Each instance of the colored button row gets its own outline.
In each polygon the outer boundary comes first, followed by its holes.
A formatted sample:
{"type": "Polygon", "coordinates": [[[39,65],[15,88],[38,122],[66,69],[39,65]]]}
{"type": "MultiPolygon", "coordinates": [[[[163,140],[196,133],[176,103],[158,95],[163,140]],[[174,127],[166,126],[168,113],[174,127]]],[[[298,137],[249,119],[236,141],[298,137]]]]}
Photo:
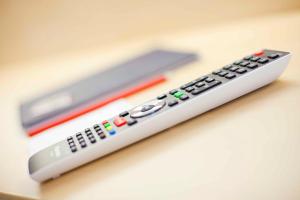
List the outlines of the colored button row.
{"type": "Polygon", "coordinates": [[[102,122],[103,125],[110,135],[114,135],[116,132],[111,125],[107,120],[106,120],[102,122]]]}
{"type": "Polygon", "coordinates": [[[176,90],[175,88],[173,91],[172,89],[169,93],[178,99],[183,100],[183,101],[189,99],[189,96],[184,93],[184,92],[176,90]]]}

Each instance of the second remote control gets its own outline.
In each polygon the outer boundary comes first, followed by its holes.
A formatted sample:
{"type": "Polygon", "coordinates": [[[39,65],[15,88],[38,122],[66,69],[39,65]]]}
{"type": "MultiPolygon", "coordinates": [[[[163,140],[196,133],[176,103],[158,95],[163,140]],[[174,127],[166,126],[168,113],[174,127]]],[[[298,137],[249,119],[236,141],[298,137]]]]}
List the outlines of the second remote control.
{"type": "Polygon", "coordinates": [[[84,130],[78,132],[69,137],[38,152],[31,156],[29,160],[29,173],[34,180],[41,182],[58,176],[63,173],[129,145],[159,132],[223,104],[268,84],[275,80],[283,72],[287,65],[291,55],[287,52],[271,50],[264,50],[245,57],[230,64],[220,68],[209,74],[202,76],[168,92],[160,94],[155,98],[140,105],[128,111],[123,112],[111,119],[92,125],[84,130]]]}

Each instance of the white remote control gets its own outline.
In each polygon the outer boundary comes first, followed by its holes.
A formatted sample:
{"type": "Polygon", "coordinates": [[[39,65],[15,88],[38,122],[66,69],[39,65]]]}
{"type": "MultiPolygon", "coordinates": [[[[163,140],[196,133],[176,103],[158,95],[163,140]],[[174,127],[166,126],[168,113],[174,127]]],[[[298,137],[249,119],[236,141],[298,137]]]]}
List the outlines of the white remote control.
{"type": "Polygon", "coordinates": [[[200,77],[169,92],[161,95],[128,111],[124,112],[113,118],[94,125],[38,152],[31,156],[29,160],[29,174],[35,180],[40,182],[57,177],[63,173],[134,143],[191,118],[223,104],[268,84],[275,80],[283,71],[287,65],[291,55],[286,52],[270,50],[263,50],[221,68],[205,76],[200,77]]]}

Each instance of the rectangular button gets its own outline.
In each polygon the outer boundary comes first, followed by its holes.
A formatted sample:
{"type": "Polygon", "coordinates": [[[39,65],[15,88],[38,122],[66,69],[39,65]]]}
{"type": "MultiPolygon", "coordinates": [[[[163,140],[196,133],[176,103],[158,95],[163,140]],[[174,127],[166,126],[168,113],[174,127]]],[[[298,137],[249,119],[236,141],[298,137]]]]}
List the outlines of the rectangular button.
{"type": "Polygon", "coordinates": [[[126,124],[126,119],[121,117],[116,117],[114,120],[114,124],[118,127],[122,126],[126,124]]]}
{"type": "Polygon", "coordinates": [[[107,132],[108,131],[112,130],[112,125],[111,127],[110,125],[106,127],[107,132]]]}

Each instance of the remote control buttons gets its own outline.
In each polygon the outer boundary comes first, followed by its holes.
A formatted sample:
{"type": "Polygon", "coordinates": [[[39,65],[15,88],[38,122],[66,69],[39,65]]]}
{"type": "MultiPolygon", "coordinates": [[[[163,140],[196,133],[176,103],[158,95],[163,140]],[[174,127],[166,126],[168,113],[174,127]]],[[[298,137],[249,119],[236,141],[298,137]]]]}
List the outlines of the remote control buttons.
{"type": "Polygon", "coordinates": [[[168,106],[170,107],[174,106],[178,104],[178,101],[176,100],[170,100],[172,101],[168,102],[168,106]]]}
{"type": "Polygon", "coordinates": [[[269,60],[266,58],[260,58],[258,61],[258,63],[264,64],[268,62],[269,60]]]}
{"type": "Polygon", "coordinates": [[[67,140],[71,151],[74,153],[77,151],[77,148],[75,143],[73,137],[68,137],[67,140]]]}
{"type": "Polygon", "coordinates": [[[208,78],[204,80],[208,83],[209,83],[215,80],[214,78],[208,77],[208,78]]]}
{"type": "MultiPolygon", "coordinates": [[[[143,112],[147,112],[148,111],[155,107],[154,105],[145,105],[143,106],[141,111],[143,112]]],[[[175,92],[175,94],[176,94],[176,93],[175,92]]]]}
{"type": "Polygon", "coordinates": [[[254,63],[250,63],[247,67],[248,68],[253,69],[259,66],[257,65],[259,64],[254,63]]]}
{"type": "Polygon", "coordinates": [[[221,84],[221,81],[215,80],[211,82],[207,84],[206,84],[202,87],[198,88],[191,92],[193,95],[197,95],[205,91],[218,85],[221,84]]]}
{"type": "MultiPolygon", "coordinates": [[[[185,89],[186,92],[190,92],[194,90],[194,86],[193,88],[192,86],[185,89]]],[[[196,86],[200,83],[202,82],[200,82],[196,84],[196,86]]]]}
{"type": "Polygon", "coordinates": [[[180,98],[183,94],[184,93],[179,91],[174,94],[174,95],[176,98],[180,98]]]}
{"type": "MultiPolygon", "coordinates": [[[[166,103],[165,100],[153,100],[146,103],[136,107],[131,111],[131,115],[129,115],[133,118],[140,118],[151,114],[158,111],[159,110],[164,107],[166,103]]],[[[173,90],[169,92],[174,94],[178,92],[177,90],[173,90]]]]}
{"type": "Polygon", "coordinates": [[[247,72],[248,71],[244,68],[239,68],[241,69],[236,70],[237,73],[242,74],[247,72]]]}
{"type": "Polygon", "coordinates": [[[118,127],[120,127],[126,124],[127,123],[125,118],[119,117],[118,117],[114,119],[114,124],[118,127]]]}
{"type": "Polygon", "coordinates": [[[236,66],[232,66],[232,67],[228,69],[233,72],[237,70],[238,69],[240,68],[236,66]]]}
{"type": "Polygon", "coordinates": [[[89,129],[85,129],[86,136],[87,136],[90,142],[91,144],[92,142],[92,144],[96,142],[96,140],[91,130],[92,129],[87,128],[89,129]]]}
{"type": "MultiPolygon", "coordinates": [[[[205,83],[204,82],[200,82],[196,84],[196,87],[201,87],[205,85],[205,83]]],[[[187,92],[188,92],[188,91],[187,90],[187,92]]]]}
{"type": "Polygon", "coordinates": [[[110,135],[114,135],[116,132],[111,125],[106,119],[103,123],[102,121],[102,123],[104,126],[106,130],[110,135]]]}
{"type": "Polygon", "coordinates": [[[234,65],[226,65],[226,66],[222,68],[226,70],[227,70],[233,66],[234,65]]]}
{"type": "Polygon", "coordinates": [[[104,133],[99,124],[95,124],[94,127],[94,129],[99,137],[101,138],[99,139],[105,139],[106,137],[105,133],[104,133]]]}
{"type": "Polygon", "coordinates": [[[184,101],[188,99],[190,99],[188,98],[190,97],[185,94],[182,95],[178,98],[183,101],[184,101]]]}
{"type": "Polygon", "coordinates": [[[235,61],[234,64],[237,65],[238,65],[244,61],[242,60],[237,60],[239,61],[235,61]]]}
{"type": "Polygon", "coordinates": [[[261,57],[257,57],[255,56],[250,59],[250,60],[254,62],[258,61],[260,58],[261,57]]]}
{"type": "Polygon", "coordinates": [[[175,90],[172,90],[168,93],[172,95],[176,93],[178,90],[174,89],[175,90]]]}
{"type": "Polygon", "coordinates": [[[274,59],[279,57],[280,55],[276,53],[273,53],[269,55],[268,58],[274,59]]]}
{"type": "Polygon", "coordinates": [[[223,77],[227,74],[229,73],[225,71],[222,71],[217,74],[222,77],[223,77]]]}
{"type": "Polygon", "coordinates": [[[76,134],[76,137],[81,147],[81,148],[85,148],[87,146],[84,138],[83,137],[82,132],[81,134],[80,132],[76,134]]]}
{"type": "Polygon", "coordinates": [[[120,117],[124,117],[130,114],[129,113],[128,111],[123,111],[125,112],[121,112],[119,115],[120,117]]]}
{"type": "Polygon", "coordinates": [[[128,118],[127,125],[130,126],[131,126],[137,123],[137,120],[132,118],[130,118],[129,120],[128,118]]]}
{"type": "Polygon", "coordinates": [[[251,55],[249,56],[244,57],[244,60],[249,60],[253,57],[251,55]]]}
{"type": "Polygon", "coordinates": [[[247,61],[243,61],[243,62],[239,64],[239,65],[244,67],[248,65],[249,64],[251,63],[247,61]]]}
{"type": "Polygon", "coordinates": [[[156,98],[159,100],[166,98],[168,96],[165,94],[161,94],[163,95],[160,95],[156,98]]]}
{"type": "MultiPolygon", "coordinates": [[[[189,96],[185,94],[183,93],[185,92],[178,91],[172,96],[176,97],[176,98],[181,100],[184,101],[190,98],[189,97],[189,96]]],[[[196,85],[199,84],[198,82],[196,85]]]]}
{"type": "Polygon", "coordinates": [[[225,78],[230,79],[232,79],[236,77],[236,75],[232,73],[229,73],[225,75],[225,78]]]}
{"type": "Polygon", "coordinates": [[[203,81],[207,78],[209,78],[207,76],[203,76],[199,78],[198,78],[193,81],[190,82],[186,84],[181,86],[180,88],[183,89],[185,89],[194,85],[199,82],[203,81]]]}

